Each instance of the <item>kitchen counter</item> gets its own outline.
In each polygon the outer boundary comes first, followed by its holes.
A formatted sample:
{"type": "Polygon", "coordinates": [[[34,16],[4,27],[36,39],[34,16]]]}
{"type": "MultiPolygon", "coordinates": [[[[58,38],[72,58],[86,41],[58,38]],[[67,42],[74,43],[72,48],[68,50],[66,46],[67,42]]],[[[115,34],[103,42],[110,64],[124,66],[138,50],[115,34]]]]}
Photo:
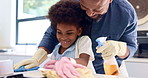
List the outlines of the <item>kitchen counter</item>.
{"type": "MultiPolygon", "coordinates": [[[[44,77],[40,71],[36,70],[34,71],[20,72],[14,74],[21,74],[22,73],[24,77],[32,77],[37,78],[35,77],[39,78],[43,78],[44,77]]],[[[108,75],[99,74],[95,74],[94,77],[95,78],[123,78],[125,77],[120,77],[108,75]]],[[[131,78],[130,76],[129,78],[131,78]]],[[[126,76],[126,78],[127,78],[127,77],[126,76]]]]}
{"type": "MultiPolygon", "coordinates": [[[[143,78],[144,76],[148,76],[148,74],[146,73],[148,69],[147,67],[148,63],[148,58],[132,58],[125,60],[125,64],[127,68],[128,73],[130,77],[136,77],[143,78]],[[144,71],[144,75],[142,72],[142,71],[144,71]],[[138,72],[139,70],[140,72],[138,72]],[[138,74],[135,74],[136,73],[138,74]]],[[[22,60],[27,59],[32,57],[32,54],[27,54],[30,52],[26,53],[22,52],[17,53],[19,52],[1,52],[0,55],[0,60],[3,60],[10,59],[14,61],[14,64],[21,61],[22,60]]],[[[96,74],[95,77],[100,78],[98,77],[104,78],[108,78],[106,77],[112,78],[116,78],[118,77],[113,77],[109,76],[105,77],[107,76],[105,75],[96,74]]],[[[27,74],[28,76],[28,73],[24,73],[27,74]]],[[[119,76],[118,78],[120,78],[119,76]]]]}
{"type": "Polygon", "coordinates": [[[130,58],[124,61],[127,62],[134,62],[139,63],[137,62],[142,63],[148,63],[148,58],[130,58]]]}
{"type": "Polygon", "coordinates": [[[127,60],[125,60],[125,64],[127,69],[127,71],[130,77],[144,78],[148,77],[148,72],[147,74],[148,70],[148,58],[131,58],[127,60]]]}

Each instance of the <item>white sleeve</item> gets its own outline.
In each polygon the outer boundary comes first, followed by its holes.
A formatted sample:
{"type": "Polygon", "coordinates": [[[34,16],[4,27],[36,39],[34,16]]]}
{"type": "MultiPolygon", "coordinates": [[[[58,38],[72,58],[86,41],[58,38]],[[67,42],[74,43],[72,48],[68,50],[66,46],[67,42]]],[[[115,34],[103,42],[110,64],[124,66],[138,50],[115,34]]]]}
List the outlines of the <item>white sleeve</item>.
{"type": "Polygon", "coordinates": [[[56,57],[55,56],[53,53],[51,53],[50,58],[51,60],[55,60],[56,57]]]}
{"type": "Polygon", "coordinates": [[[92,44],[91,39],[87,36],[83,36],[79,38],[76,43],[76,55],[78,56],[83,53],[90,55],[90,56],[89,60],[93,61],[94,59],[94,54],[92,50],[92,44]]]}

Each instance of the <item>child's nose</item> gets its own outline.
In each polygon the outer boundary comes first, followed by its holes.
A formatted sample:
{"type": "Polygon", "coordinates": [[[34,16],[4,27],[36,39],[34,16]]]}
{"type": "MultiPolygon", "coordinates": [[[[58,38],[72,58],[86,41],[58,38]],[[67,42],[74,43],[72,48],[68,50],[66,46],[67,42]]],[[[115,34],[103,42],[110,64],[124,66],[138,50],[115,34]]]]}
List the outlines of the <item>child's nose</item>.
{"type": "Polygon", "coordinates": [[[60,38],[63,40],[66,40],[67,38],[68,37],[64,35],[60,38]]]}

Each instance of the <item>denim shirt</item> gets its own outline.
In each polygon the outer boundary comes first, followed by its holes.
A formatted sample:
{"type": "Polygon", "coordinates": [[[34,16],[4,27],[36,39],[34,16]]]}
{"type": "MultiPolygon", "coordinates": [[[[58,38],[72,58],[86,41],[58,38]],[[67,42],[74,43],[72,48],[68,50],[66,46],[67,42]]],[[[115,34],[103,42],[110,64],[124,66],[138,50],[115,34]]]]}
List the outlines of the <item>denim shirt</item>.
{"type": "MultiPolygon", "coordinates": [[[[95,40],[96,40],[96,38],[104,36],[105,37],[107,37],[107,40],[114,40],[119,41],[126,42],[128,47],[130,51],[130,53],[128,57],[126,59],[133,56],[137,49],[137,16],[135,11],[132,5],[126,0],[113,0],[111,4],[110,2],[109,8],[106,14],[104,15],[103,16],[100,21],[93,21],[90,31],[90,35],[89,35],[92,41],[92,46],[95,57],[95,61],[93,61],[93,64],[95,68],[96,72],[97,73],[102,74],[104,73],[103,66],[103,60],[100,54],[98,53],[96,53],[96,48],[97,44],[95,40]]],[[[39,45],[40,48],[41,46],[46,48],[51,52],[58,43],[57,39],[56,38],[56,29],[51,26],[50,26],[45,33],[45,34],[42,40],[39,45]]],[[[120,66],[123,59],[121,59],[116,56],[116,59],[119,65],[120,66]]]]}

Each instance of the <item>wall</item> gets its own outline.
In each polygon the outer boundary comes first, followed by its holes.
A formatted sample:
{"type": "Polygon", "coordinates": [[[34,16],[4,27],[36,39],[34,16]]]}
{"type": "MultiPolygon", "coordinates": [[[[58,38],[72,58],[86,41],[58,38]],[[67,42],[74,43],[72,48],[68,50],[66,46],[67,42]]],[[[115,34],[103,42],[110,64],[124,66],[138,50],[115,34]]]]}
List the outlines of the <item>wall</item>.
{"type": "Polygon", "coordinates": [[[15,1],[17,0],[1,0],[0,5],[0,48],[8,48],[12,47],[15,43],[15,19],[16,21],[15,17],[16,19],[15,13],[16,15],[16,9],[15,11],[16,6],[16,2],[15,1]]]}
{"type": "Polygon", "coordinates": [[[138,26],[138,31],[144,30],[148,30],[148,22],[142,25],[138,26]]]}

